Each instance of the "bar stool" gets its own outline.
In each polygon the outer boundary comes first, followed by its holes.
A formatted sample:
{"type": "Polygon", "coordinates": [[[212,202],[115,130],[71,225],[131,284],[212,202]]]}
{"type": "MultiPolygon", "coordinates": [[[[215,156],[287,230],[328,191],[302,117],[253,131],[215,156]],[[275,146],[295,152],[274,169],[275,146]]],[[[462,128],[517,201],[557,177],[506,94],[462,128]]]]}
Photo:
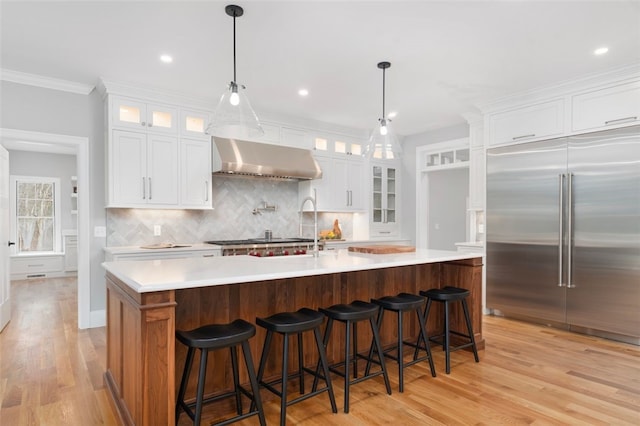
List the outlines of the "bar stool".
{"type": "MultiPolygon", "coordinates": [[[[405,341],[403,337],[403,313],[414,310],[416,312],[420,329],[420,335],[426,342],[427,336],[425,329],[425,323],[422,309],[426,299],[421,296],[405,293],[401,293],[395,296],[388,296],[376,299],[372,299],[371,302],[379,306],[379,310],[377,324],[379,329],[381,327],[384,313],[387,310],[396,312],[398,317],[398,339],[397,344],[383,352],[385,356],[397,361],[399,370],[399,392],[403,392],[404,388],[404,380],[403,376],[404,368],[424,360],[428,360],[432,377],[436,377],[436,374],[429,345],[425,345],[426,355],[419,357],[415,354],[412,361],[404,362],[403,357],[403,345],[407,345],[416,348],[416,353],[422,347],[419,347],[420,337],[416,343],[405,341]],[[397,355],[388,354],[397,348],[397,355]]],[[[370,368],[370,362],[367,362],[365,374],[369,374],[370,368]]],[[[369,358],[372,358],[374,347],[372,344],[369,353],[369,358]]]]}
{"type": "Polygon", "coordinates": [[[324,314],[307,308],[303,308],[295,312],[286,312],[278,313],[266,318],[256,318],[256,324],[266,329],[267,333],[265,339],[257,379],[259,384],[281,398],[281,405],[280,422],[281,426],[286,424],[286,407],[297,403],[324,392],[328,392],[333,413],[337,413],[337,409],[329,372],[325,349],[321,339],[320,327],[324,319],[324,314]],[[305,372],[316,377],[316,371],[304,366],[302,332],[313,331],[320,360],[324,373],[324,377],[320,377],[325,381],[326,386],[319,389],[313,389],[311,393],[305,394],[304,377],[305,372]],[[281,377],[266,383],[263,378],[274,332],[283,335],[282,373],[281,377]],[[288,374],[288,360],[289,338],[293,334],[298,336],[298,371],[292,374],[288,374]],[[287,401],[287,389],[288,379],[299,378],[300,397],[287,401]],[[281,392],[272,386],[281,383],[281,392]]]}
{"type": "MultiPolygon", "coordinates": [[[[345,379],[344,404],[344,412],[349,413],[349,386],[383,374],[387,393],[391,395],[391,389],[385,364],[385,357],[379,354],[383,353],[377,324],[375,320],[378,312],[378,305],[357,300],[349,304],[338,304],[325,308],[319,308],[319,311],[326,315],[328,319],[323,341],[326,349],[329,341],[334,320],[345,324],[345,348],[344,361],[330,365],[329,370],[345,379]],[[368,319],[373,336],[372,341],[378,354],[378,361],[367,356],[358,353],[357,344],[357,323],[368,319]],[[363,359],[380,365],[381,370],[358,378],[357,371],[357,359],[363,359]],[[353,366],[353,380],[350,380],[350,370],[353,366]],[[344,372],[337,369],[344,364],[344,372]],[[352,348],[352,355],[349,353],[352,348]]],[[[314,380],[313,389],[316,388],[320,371],[320,362],[316,369],[317,376],[314,380]]]]}
{"type": "MultiPolygon", "coordinates": [[[[446,374],[450,374],[450,352],[460,349],[471,347],[473,351],[475,362],[479,362],[479,359],[466,298],[470,294],[469,290],[451,286],[447,286],[441,289],[432,289],[425,291],[420,291],[421,295],[427,297],[427,304],[425,308],[424,319],[428,319],[430,309],[432,301],[440,302],[444,303],[444,322],[443,333],[438,335],[429,337],[429,340],[437,343],[441,343],[446,356],[446,374]],[[468,334],[457,331],[450,330],[450,310],[449,303],[461,301],[468,334]],[[468,343],[461,344],[457,346],[451,346],[450,339],[451,334],[463,337],[469,339],[468,343]]],[[[415,353],[417,355],[417,348],[415,353]]]]}
{"type": "Polygon", "coordinates": [[[207,403],[212,402],[228,397],[235,396],[237,416],[215,424],[216,425],[225,425],[258,414],[261,426],[266,425],[258,384],[248,341],[256,332],[255,326],[241,319],[238,319],[228,324],[213,324],[200,327],[190,331],[176,331],[176,338],[188,347],[187,355],[178,395],[175,412],[175,420],[177,425],[182,408],[193,421],[195,425],[199,425],[201,420],[202,406],[207,403]],[[204,392],[208,352],[214,350],[221,349],[230,347],[233,374],[234,390],[219,395],[204,399],[204,392]],[[187,404],[184,398],[196,348],[200,350],[200,364],[198,376],[196,402],[187,404]],[[249,377],[252,392],[250,393],[239,384],[237,346],[242,346],[243,355],[249,377]],[[241,393],[252,399],[252,403],[249,412],[243,414],[241,393]],[[191,410],[195,405],[195,413],[191,410]]]}

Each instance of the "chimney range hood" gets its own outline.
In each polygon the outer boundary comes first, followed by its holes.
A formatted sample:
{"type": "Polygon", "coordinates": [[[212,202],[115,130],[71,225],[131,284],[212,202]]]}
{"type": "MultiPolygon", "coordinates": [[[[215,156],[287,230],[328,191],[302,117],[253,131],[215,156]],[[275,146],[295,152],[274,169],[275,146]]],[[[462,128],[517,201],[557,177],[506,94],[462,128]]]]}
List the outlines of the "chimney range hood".
{"type": "Polygon", "coordinates": [[[318,164],[313,157],[311,150],[233,139],[217,137],[213,136],[213,174],[254,176],[296,180],[307,180],[321,178],[322,172],[318,164]]]}

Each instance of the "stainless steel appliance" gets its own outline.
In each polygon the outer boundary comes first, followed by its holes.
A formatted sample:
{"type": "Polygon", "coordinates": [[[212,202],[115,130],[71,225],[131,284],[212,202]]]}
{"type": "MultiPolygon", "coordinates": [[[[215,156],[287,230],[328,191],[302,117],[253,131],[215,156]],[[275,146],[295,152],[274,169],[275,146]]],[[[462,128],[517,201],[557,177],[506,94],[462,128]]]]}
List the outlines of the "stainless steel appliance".
{"type": "MultiPolygon", "coordinates": [[[[261,257],[296,255],[301,255],[313,252],[314,240],[306,238],[274,238],[266,239],[258,238],[256,239],[234,240],[228,240],[206,241],[206,243],[222,246],[222,256],[245,255],[249,255],[261,257]]],[[[323,249],[323,244],[319,242],[319,249],[323,249]]]]}
{"type": "Polygon", "coordinates": [[[486,305],[497,314],[527,319],[640,345],[640,125],[621,129],[487,150],[487,204],[486,305]]]}

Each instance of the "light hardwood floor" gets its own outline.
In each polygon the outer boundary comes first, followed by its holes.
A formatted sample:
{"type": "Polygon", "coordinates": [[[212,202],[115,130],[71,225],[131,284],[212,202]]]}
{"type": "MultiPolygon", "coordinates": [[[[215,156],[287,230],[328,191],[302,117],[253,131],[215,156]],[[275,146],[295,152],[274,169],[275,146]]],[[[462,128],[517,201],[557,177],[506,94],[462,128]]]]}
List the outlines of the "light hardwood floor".
{"type": "MultiPolygon", "coordinates": [[[[397,393],[397,367],[389,362],[393,394],[386,395],[381,377],[352,386],[351,413],[342,413],[342,382],[337,376],[334,380],[339,414],[331,414],[326,395],[322,395],[288,408],[288,424],[313,425],[433,425],[566,424],[640,425],[640,347],[499,318],[486,317],[483,325],[487,348],[480,353],[481,363],[475,364],[470,353],[462,351],[452,354],[452,373],[445,375],[443,351],[434,350],[437,378],[431,378],[426,364],[415,365],[405,370],[405,393],[397,393]]],[[[0,336],[0,425],[81,425],[118,424],[101,378],[105,368],[105,329],[77,330],[76,279],[58,279],[19,281],[12,282],[13,319],[0,336]]],[[[276,400],[264,404],[268,424],[278,424],[279,406],[276,400]]],[[[258,425],[255,417],[237,424],[258,425]]],[[[183,413],[180,424],[190,424],[183,413]]],[[[214,418],[209,413],[204,424],[214,418]]],[[[212,414],[215,405],[206,410],[212,414]]]]}

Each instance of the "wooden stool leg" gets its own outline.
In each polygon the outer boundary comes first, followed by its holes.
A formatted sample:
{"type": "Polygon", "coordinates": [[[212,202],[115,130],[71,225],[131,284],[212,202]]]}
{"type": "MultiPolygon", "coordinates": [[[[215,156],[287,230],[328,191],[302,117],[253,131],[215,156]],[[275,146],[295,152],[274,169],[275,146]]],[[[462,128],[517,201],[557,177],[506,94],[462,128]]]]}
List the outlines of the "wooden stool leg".
{"type": "Polygon", "coordinates": [[[391,388],[386,367],[385,358],[384,356],[378,329],[377,325],[373,318],[370,318],[370,325],[372,330],[374,343],[376,345],[376,349],[378,353],[381,368],[383,372],[383,377],[385,382],[385,386],[388,394],[391,395],[391,388]]]}
{"type": "Polygon", "coordinates": [[[265,418],[260,394],[260,390],[255,371],[252,357],[248,341],[242,341],[242,347],[243,353],[253,395],[253,402],[255,405],[258,412],[259,421],[261,426],[266,426],[266,422],[265,418]]]}
{"type": "Polygon", "coordinates": [[[475,362],[479,362],[479,359],[473,331],[472,326],[471,320],[467,303],[466,299],[462,299],[462,304],[466,323],[468,331],[469,336],[472,344],[472,348],[474,356],[475,362]]]}
{"type": "Polygon", "coordinates": [[[237,349],[235,346],[229,347],[231,355],[232,371],[234,386],[236,405],[236,411],[238,415],[242,415],[242,402],[240,389],[239,378],[238,364],[237,349]]]}
{"type": "Polygon", "coordinates": [[[280,425],[285,426],[286,422],[287,395],[288,373],[288,360],[289,338],[288,334],[283,334],[283,344],[282,367],[282,379],[281,400],[281,404],[280,425]]]}
{"type": "Polygon", "coordinates": [[[398,319],[397,324],[398,322],[398,355],[397,353],[398,358],[399,378],[399,392],[403,393],[404,383],[404,379],[403,375],[404,371],[403,350],[403,316],[401,311],[397,311],[398,315],[398,319]]]}
{"type": "Polygon", "coordinates": [[[176,424],[178,423],[180,412],[184,403],[184,397],[193,361],[195,349],[193,348],[188,348],[188,350],[180,386],[175,410],[175,420],[176,424]]]}
{"type": "Polygon", "coordinates": [[[201,357],[200,362],[198,382],[197,388],[196,405],[196,409],[194,421],[194,425],[200,425],[201,418],[202,404],[203,400],[205,383],[207,362],[208,354],[208,350],[204,349],[200,349],[200,355],[201,357]]]}
{"type": "Polygon", "coordinates": [[[313,328],[313,330],[316,343],[319,355],[322,365],[325,376],[325,379],[328,390],[330,401],[332,408],[332,413],[337,413],[337,408],[330,376],[330,372],[328,364],[324,347],[322,343],[319,327],[313,328]]]}
{"type": "Polygon", "coordinates": [[[350,357],[351,333],[349,321],[347,321],[345,325],[345,366],[344,375],[345,373],[344,390],[344,412],[347,413],[349,412],[349,395],[350,375],[351,361],[350,357]]]}

